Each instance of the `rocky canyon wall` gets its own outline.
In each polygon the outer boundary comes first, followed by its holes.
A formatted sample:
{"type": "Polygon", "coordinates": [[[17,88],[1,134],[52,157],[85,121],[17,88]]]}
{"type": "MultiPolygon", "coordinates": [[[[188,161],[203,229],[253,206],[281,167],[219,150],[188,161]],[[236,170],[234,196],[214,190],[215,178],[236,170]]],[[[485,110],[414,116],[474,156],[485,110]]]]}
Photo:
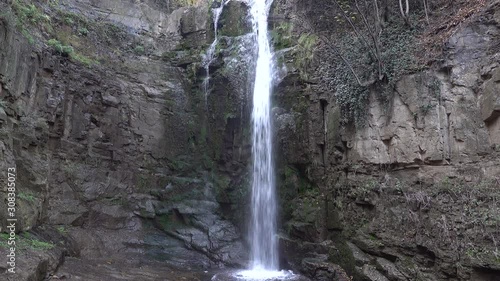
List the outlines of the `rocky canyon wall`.
{"type": "MultiPolygon", "coordinates": [[[[342,123],[342,110],[337,92],[330,82],[346,74],[329,70],[329,57],[338,55],[325,44],[337,42],[322,40],[328,32],[340,41],[342,33],[339,14],[323,1],[304,3],[297,1],[278,1],[274,9],[277,28],[284,28],[286,22],[291,23],[291,36],[297,38],[317,34],[313,57],[307,67],[300,63],[303,56],[300,39],[292,50],[286,50],[283,61],[289,70],[276,93],[277,107],[275,111],[281,175],[282,217],[284,229],[291,238],[286,244],[288,248],[307,252],[309,259],[319,261],[326,250],[329,261],[340,264],[357,280],[496,280],[500,274],[498,243],[500,235],[499,220],[500,172],[498,126],[498,107],[499,93],[496,79],[498,67],[499,2],[490,1],[468,20],[461,24],[445,43],[441,60],[422,70],[403,75],[387,98],[381,98],[384,94],[381,89],[371,88],[366,98],[364,124],[342,123]],[[296,241],[305,241],[318,245],[314,250],[296,241]],[[318,246],[328,240],[333,240],[334,246],[318,246]]],[[[307,261],[291,257],[286,262],[302,268],[307,268],[307,261]]]]}
{"type": "MultiPolygon", "coordinates": [[[[245,264],[245,253],[240,232],[224,213],[234,208],[229,202],[221,206],[223,191],[237,174],[244,173],[248,147],[238,144],[244,133],[241,115],[247,111],[245,97],[230,84],[218,81],[214,94],[206,99],[199,83],[203,77],[200,54],[204,52],[213,38],[208,3],[189,5],[181,1],[69,1],[1,1],[0,38],[0,163],[2,184],[0,206],[1,230],[7,233],[7,167],[17,167],[18,268],[22,268],[14,278],[18,280],[42,280],[58,268],[67,277],[78,271],[87,280],[100,279],[98,272],[82,268],[83,261],[106,259],[119,261],[110,264],[122,266],[121,260],[142,262],[157,261],[167,263],[160,266],[164,271],[169,266],[201,269],[245,264]]],[[[132,275],[138,280],[150,280],[146,269],[132,275]]],[[[8,248],[2,243],[1,255],[5,257],[8,248]]],[[[3,263],[0,267],[3,272],[7,265],[3,263]]],[[[124,272],[133,268],[124,266],[124,272]]]]}

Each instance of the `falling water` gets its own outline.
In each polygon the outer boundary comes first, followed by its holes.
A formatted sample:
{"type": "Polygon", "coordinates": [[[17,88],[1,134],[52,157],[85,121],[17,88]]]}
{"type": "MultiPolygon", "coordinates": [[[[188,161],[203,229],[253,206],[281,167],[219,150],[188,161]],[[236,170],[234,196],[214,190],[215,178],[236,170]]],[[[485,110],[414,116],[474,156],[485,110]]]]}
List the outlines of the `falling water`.
{"type": "Polygon", "coordinates": [[[252,18],[253,34],[256,39],[257,56],[253,94],[253,100],[252,123],[253,127],[252,136],[252,153],[253,159],[251,205],[250,238],[251,251],[250,255],[251,261],[250,268],[242,271],[217,274],[211,279],[215,281],[224,280],[305,280],[291,271],[279,270],[277,239],[276,212],[275,177],[273,163],[271,117],[271,95],[274,73],[274,62],[268,35],[268,14],[273,0],[245,0],[249,4],[252,18]]]}
{"type": "Polygon", "coordinates": [[[215,50],[218,43],[218,25],[219,19],[225,4],[224,1],[214,1],[212,11],[213,15],[214,35],[214,40],[209,47],[205,55],[203,60],[203,64],[205,69],[206,75],[202,83],[203,90],[205,95],[205,103],[207,100],[209,92],[208,88],[209,88],[210,75],[209,70],[210,64],[214,61],[215,50]]]}
{"type": "Polygon", "coordinates": [[[256,271],[260,270],[273,271],[278,270],[278,260],[276,230],[276,205],[274,175],[272,151],[272,141],[270,107],[270,97],[273,78],[273,60],[268,35],[268,16],[272,0],[250,0],[253,29],[257,39],[258,48],[253,95],[253,109],[252,113],[253,135],[252,145],[253,163],[253,174],[251,202],[252,214],[250,229],[251,257],[251,270],[256,271]]]}

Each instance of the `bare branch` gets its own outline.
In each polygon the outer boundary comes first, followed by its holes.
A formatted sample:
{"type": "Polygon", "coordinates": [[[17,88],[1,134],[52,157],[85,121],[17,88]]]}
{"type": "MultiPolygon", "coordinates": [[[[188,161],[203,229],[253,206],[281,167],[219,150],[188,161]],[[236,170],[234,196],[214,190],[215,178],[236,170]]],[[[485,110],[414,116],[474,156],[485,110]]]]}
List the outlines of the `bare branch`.
{"type": "MultiPolygon", "coordinates": [[[[382,62],[379,37],[381,33],[381,25],[380,21],[378,5],[377,0],[374,0],[375,10],[375,30],[372,29],[367,19],[361,11],[357,0],[355,0],[356,10],[361,14],[363,22],[365,26],[368,31],[373,42],[373,48],[376,50],[374,55],[377,62],[378,78],[382,81],[383,75],[382,62]]],[[[366,10],[369,6],[364,6],[366,10]]]]}
{"type": "Polygon", "coordinates": [[[362,83],[359,77],[352,66],[344,56],[343,57],[339,50],[330,44],[329,40],[324,36],[322,35],[319,36],[320,39],[324,44],[326,46],[334,53],[339,56],[342,60],[348,67],[351,72],[357,81],[357,83],[361,86],[365,86],[365,83],[362,83]]]}
{"type": "Polygon", "coordinates": [[[425,13],[426,19],[427,24],[429,24],[428,6],[428,4],[427,0],[423,0],[424,9],[425,13]]]}
{"type": "Polygon", "coordinates": [[[400,12],[406,24],[409,25],[409,0],[405,0],[405,7],[403,7],[403,3],[402,0],[399,0],[399,2],[400,12]]]}
{"type": "Polygon", "coordinates": [[[368,48],[369,46],[369,50],[376,58],[376,55],[370,47],[370,45],[364,35],[361,33],[359,31],[356,27],[352,21],[346,13],[338,2],[337,0],[332,1],[337,5],[338,8],[341,12],[343,16],[353,29],[354,32],[356,33],[357,37],[361,39],[368,48]]]}

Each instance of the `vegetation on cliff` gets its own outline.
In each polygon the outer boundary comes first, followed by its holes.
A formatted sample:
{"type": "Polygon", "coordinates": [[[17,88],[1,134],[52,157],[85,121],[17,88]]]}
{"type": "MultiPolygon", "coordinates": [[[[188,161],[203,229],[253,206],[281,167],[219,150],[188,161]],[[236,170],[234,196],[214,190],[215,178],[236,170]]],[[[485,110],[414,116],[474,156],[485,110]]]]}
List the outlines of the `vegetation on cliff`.
{"type": "Polygon", "coordinates": [[[344,124],[352,122],[358,125],[363,125],[369,93],[376,90],[380,99],[387,100],[394,91],[396,84],[402,76],[431,67],[439,60],[445,47],[444,42],[449,39],[458,26],[465,22],[485,5],[484,0],[454,2],[445,0],[431,2],[416,0],[403,2],[391,1],[324,0],[327,12],[336,14],[331,24],[336,26],[336,32],[331,33],[325,25],[315,26],[315,33],[320,34],[321,48],[335,55],[326,58],[330,67],[330,77],[321,79],[331,85],[342,111],[341,120],[344,124]]]}

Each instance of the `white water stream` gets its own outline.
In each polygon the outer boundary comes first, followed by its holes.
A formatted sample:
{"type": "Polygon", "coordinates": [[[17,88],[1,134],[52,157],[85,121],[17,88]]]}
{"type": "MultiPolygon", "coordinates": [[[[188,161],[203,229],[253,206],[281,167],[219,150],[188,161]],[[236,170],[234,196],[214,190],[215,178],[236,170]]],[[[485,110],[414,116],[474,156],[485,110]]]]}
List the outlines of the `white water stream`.
{"type": "Polygon", "coordinates": [[[276,206],[275,181],[272,146],[271,115],[271,94],[273,78],[273,59],[268,36],[268,16],[272,0],[249,0],[254,35],[255,34],[258,48],[253,96],[252,126],[253,124],[252,147],[253,162],[252,179],[251,210],[252,215],[250,225],[251,271],[278,271],[278,254],[276,232],[276,206]]]}
{"type": "Polygon", "coordinates": [[[257,53],[255,68],[255,79],[253,85],[252,136],[252,160],[251,215],[249,232],[250,244],[250,265],[247,270],[215,275],[211,280],[295,280],[299,277],[290,271],[279,270],[279,264],[277,230],[277,207],[272,142],[271,97],[274,75],[274,62],[268,34],[268,16],[273,0],[244,0],[249,6],[252,20],[253,34],[255,38],[257,53]]]}
{"type": "Polygon", "coordinates": [[[205,69],[206,75],[202,83],[203,90],[205,95],[205,101],[206,103],[209,94],[210,72],[210,66],[214,59],[215,51],[219,40],[218,35],[218,23],[224,7],[229,1],[221,1],[219,6],[212,9],[213,16],[214,34],[214,40],[209,47],[203,59],[203,65],[205,69]]]}

